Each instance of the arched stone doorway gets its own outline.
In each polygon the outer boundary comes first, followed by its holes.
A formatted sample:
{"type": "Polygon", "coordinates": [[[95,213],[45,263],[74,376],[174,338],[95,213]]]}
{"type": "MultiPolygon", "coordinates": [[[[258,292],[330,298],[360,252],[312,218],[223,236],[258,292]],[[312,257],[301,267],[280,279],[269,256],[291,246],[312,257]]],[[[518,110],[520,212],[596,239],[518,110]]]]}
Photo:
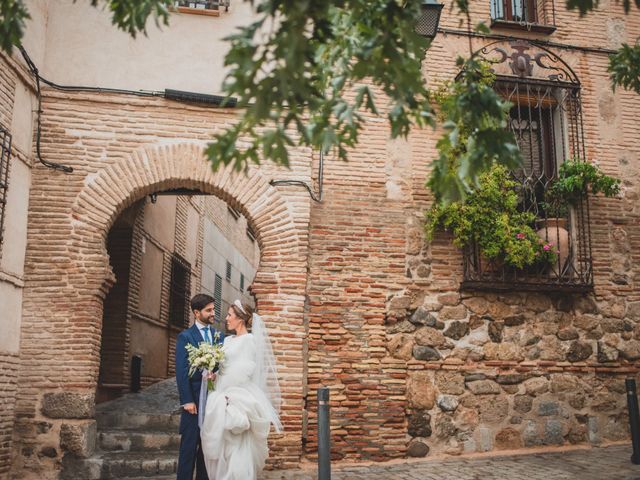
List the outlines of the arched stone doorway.
{"type": "Polygon", "coordinates": [[[179,144],[139,149],[93,174],[87,175],[78,194],[71,199],[67,223],[49,231],[36,232],[37,241],[47,242],[52,256],[33,259],[32,272],[47,271],[47,282],[35,282],[27,288],[22,330],[22,350],[24,365],[30,374],[20,379],[18,397],[19,408],[17,421],[24,435],[17,439],[18,456],[17,467],[37,472],[40,478],[56,478],[56,469],[47,462],[59,459],[67,450],[86,455],[94,430],[95,390],[100,360],[101,324],[104,297],[115,280],[109,264],[106,246],[106,236],[115,220],[122,211],[142,197],[158,191],[182,188],[197,190],[216,195],[247,218],[256,233],[262,256],[252,288],[262,315],[271,331],[278,360],[284,404],[283,413],[286,431],[272,442],[272,454],[284,463],[297,461],[301,454],[304,366],[303,356],[305,336],[303,317],[306,280],[307,237],[299,222],[294,221],[291,207],[257,170],[250,171],[247,176],[224,169],[214,174],[203,157],[203,146],[196,144],[179,144]],[[44,447],[49,455],[38,455],[38,464],[33,463],[33,451],[41,452],[44,447]],[[51,314],[44,323],[42,314],[45,310],[51,314]],[[32,455],[31,461],[25,454],[25,444],[32,455]]]}

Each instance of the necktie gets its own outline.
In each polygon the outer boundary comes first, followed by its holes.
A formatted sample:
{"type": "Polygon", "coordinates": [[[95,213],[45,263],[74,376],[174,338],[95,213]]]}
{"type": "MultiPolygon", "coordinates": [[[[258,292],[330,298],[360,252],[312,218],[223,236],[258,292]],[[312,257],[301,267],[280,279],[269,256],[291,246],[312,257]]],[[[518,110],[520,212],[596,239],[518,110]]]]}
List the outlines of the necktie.
{"type": "Polygon", "coordinates": [[[209,332],[209,328],[208,326],[203,329],[204,333],[204,338],[207,343],[211,344],[211,337],[209,332]]]}

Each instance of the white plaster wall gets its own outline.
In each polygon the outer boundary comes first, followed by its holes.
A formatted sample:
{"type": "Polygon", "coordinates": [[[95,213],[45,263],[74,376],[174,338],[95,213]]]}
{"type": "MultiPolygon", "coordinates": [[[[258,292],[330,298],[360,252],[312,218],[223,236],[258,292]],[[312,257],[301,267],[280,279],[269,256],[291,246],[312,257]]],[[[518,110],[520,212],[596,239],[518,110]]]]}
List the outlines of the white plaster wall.
{"type": "Polygon", "coordinates": [[[249,1],[233,0],[229,12],[224,12],[218,17],[171,12],[169,26],[157,26],[151,19],[147,26],[149,36],[139,35],[136,39],[112,26],[109,12],[99,8],[91,7],[88,1],[57,0],[49,4],[46,38],[46,57],[39,65],[44,76],[50,80],[60,84],[96,86],[140,90],[163,90],[167,88],[214,94],[222,92],[220,86],[225,74],[223,63],[226,45],[221,39],[234,32],[237,26],[250,23],[253,18],[249,1]]]}

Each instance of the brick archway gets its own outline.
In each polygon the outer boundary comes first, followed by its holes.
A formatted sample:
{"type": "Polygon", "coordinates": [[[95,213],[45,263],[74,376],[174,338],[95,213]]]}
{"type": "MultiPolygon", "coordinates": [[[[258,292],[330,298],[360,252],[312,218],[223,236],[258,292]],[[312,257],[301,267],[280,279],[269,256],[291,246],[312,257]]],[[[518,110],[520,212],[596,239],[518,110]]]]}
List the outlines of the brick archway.
{"type": "Polygon", "coordinates": [[[104,296],[113,282],[105,241],[110,228],[121,212],[139,199],[154,192],[177,188],[188,188],[216,195],[244,214],[256,233],[261,253],[260,264],[252,287],[265,322],[269,325],[278,355],[284,402],[285,434],[274,441],[273,454],[284,462],[296,462],[301,456],[302,402],[304,385],[303,344],[305,336],[303,319],[306,279],[306,236],[294,220],[291,206],[256,168],[246,175],[226,169],[213,173],[204,157],[202,144],[178,144],[144,148],[134,151],[95,173],[87,175],[79,192],[68,205],[68,224],[34,234],[38,242],[50,242],[52,257],[32,260],[36,281],[25,309],[22,327],[22,352],[25,368],[31,369],[32,378],[19,379],[18,401],[22,405],[17,419],[30,434],[21,439],[37,447],[44,439],[38,436],[35,425],[44,421],[54,426],[45,440],[61,452],[59,433],[65,423],[80,428],[91,428],[95,402],[94,395],[100,360],[101,324],[104,296]],[[38,313],[52,307],[52,321],[45,339],[34,334],[41,328],[42,317],[38,313]],[[37,282],[37,270],[49,268],[57,272],[55,281],[37,282]],[[43,350],[55,352],[55,355],[40,355],[43,350]]]}

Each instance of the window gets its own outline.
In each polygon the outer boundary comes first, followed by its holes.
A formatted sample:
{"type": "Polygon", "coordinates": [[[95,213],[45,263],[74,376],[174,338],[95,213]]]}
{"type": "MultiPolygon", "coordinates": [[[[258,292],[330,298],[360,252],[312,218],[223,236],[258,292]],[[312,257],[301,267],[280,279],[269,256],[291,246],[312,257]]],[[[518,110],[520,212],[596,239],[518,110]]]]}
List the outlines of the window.
{"type": "Polygon", "coordinates": [[[253,244],[255,242],[256,238],[254,231],[250,228],[252,227],[247,226],[246,233],[247,236],[253,244]]]}
{"type": "Polygon", "coordinates": [[[4,235],[4,222],[5,210],[7,199],[9,166],[11,149],[11,136],[7,130],[0,125],[0,247],[2,246],[4,235]]]}
{"type": "Polygon", "coordinates": [[[219,16],[221,10],[228,11],[230,4],[230,0],[179,0],[174,3],[176,10],[182,13],[189,13],[213,16],[219,16]]]}
{"type": "Polygon", "coordinates": [[[227,261],[227,271],[226,275],[227,281],[231,282],[231,262],[227,261]]]}
{"type": "Polygon", "coordinates": [[[216,273],[214,283],[214,293],[215,317],[215,321],[221,321],[222,305],[222,278],[216,273]]]}
{"type": "MultiPolygon", "coordinates": [[[[545,202],[545,192],[553,183],[563,162],[574,159],[579,161],[586,159],[580,95],[580,85],[572,71],[557,56],[543,50],[535,56],[535,48],[522,42],[514,42],[509,45],[516,51],[515,56],[522,54],[525,59],[522,69],[518,71],[504,60],[508,49],[501,45],[494,49],[503,59],[502,71],[499,58],[494,67],[497,74],[494,86],[498,93],[512,104],[509,114],[508,127],[513,133],[523,158],[523,167],[511,173],[517,184],[521,210],[533,213],[537,219],[536,224],[531,226],[541,239],[556,246],[559,251],[557,263],[553,265],[541,265],[521,270],[506,267],[486,261],[475,245],[465,250],[463,288],[489,290],[527,290],[588,291],[593,285],[588,199],[584,198],[573,207],[552,211],[545,202]],[[518,75],[507,75],[508,68],[518,75]]],[[[491,53],[490,46],[482,50],[491,53]]]]}
{"type": "Polygon", "coordinates": [[[171,324],[179,327],[183,327],[189,325],[190,313],[189,303],[190,295],[190,283],[191,271],[190,264],[178,254],[174,253],[172,258],[171,271],[170,294],[169,316],[171,324]]]}
{"type": "Polygon", "coordinates": [[[240,277],[240,292],[243,293],[244,291],[244,276],[241,272],[240,277]]]}
{"type": "Polygon", "coordinates": [[[228,211],[235,220],[237,220],[240,218],[241,214],[235,209],[229,206],[227,206],[227,209],[228,211]]]}
{"type": "Polygon", "coordinates": [[[555,8],[553,0],[491,0],[490,9],[491,13],[492,27],[523,29],[535,31],[542,33],[552,33],[555,29],[555,8]]]}

